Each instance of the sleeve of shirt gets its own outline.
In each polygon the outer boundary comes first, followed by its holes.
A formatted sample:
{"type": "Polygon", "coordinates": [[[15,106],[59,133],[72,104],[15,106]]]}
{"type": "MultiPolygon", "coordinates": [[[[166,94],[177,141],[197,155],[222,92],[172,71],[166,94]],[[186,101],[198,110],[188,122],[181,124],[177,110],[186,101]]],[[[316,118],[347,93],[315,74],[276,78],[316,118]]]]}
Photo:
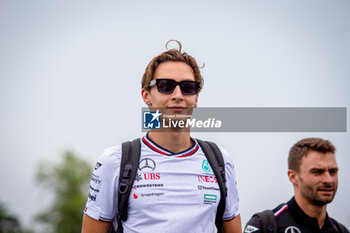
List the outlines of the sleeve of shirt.
{"type": "Polygon", "coordinates": [[[247,223],[244,229],[243,233],[258,233],[263,232],[262,229],[261,224],[261,220],[258,216],[254,215],[247,223]]]}
{"type": "Polygon", "coordinates": [[[342,224],[338,222],[333,219],[333,220],[337,226],[334,228],[338,229],[338,232],[343,233],[349,233],[349,230],[342,224]]]}
{"type": "Polygon", "coordinates": [[[237,184],[235,172],[233,163],[230,157],[226,151],[222,148],[220,147],[221,152],[222,152],[225,163],[225,167],[227,192],[226,205],[223,217],[224,221],[228,221],[231,220],[240,214],[239,205],[239,200],[237,188],[237,184]]]}
{"type": "Polygon", "coordinates": [[[97,162],[92,174],[88,195],[88,199],[84,213],[92,218],[96,220],[108,222],[112,222],[117,212],[118,196],[118,189],[120,165],[121,153],[121,146],[117,146],[106,149],[97,162]]]}

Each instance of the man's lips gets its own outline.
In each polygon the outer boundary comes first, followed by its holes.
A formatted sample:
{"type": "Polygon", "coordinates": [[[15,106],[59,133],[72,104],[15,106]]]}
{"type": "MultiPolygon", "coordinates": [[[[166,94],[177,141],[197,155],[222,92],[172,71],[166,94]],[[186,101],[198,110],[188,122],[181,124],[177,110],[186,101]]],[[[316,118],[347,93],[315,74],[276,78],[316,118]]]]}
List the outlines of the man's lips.
{"type": "Polygon", "coordinates": [[[334,193],[334,189],[332,188],[319,188],[316,190],[324,195],[332,195],[334,193]]]}
{"type": "Polygon", "coordinates": [[[182,111],[186,108],[185,107],[179,106],[175,106],[171,107],[167,107],[170,109],[174,111],[182,111]]]}

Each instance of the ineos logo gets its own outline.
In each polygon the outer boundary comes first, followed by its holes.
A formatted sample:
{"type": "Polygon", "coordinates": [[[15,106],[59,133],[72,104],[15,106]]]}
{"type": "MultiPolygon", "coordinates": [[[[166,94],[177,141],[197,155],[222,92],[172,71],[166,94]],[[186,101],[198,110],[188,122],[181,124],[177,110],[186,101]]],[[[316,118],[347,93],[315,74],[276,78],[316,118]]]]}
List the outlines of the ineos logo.
{"type": "Polygon", "coordinates": [[[155,160],[153,160],[149,158],[145,158],[145,159],[140,160],[139,165],[139,170],[143,171],[144,170],[150,170],[154,171],[156,167],[156,165],[154,161],[155,160]]]}
{"type": "Polygon", "coordinates": [[[301,233],[301,232],[297,227],[293,226],[289,226],[285,231],[285,233],[301,233]]]}

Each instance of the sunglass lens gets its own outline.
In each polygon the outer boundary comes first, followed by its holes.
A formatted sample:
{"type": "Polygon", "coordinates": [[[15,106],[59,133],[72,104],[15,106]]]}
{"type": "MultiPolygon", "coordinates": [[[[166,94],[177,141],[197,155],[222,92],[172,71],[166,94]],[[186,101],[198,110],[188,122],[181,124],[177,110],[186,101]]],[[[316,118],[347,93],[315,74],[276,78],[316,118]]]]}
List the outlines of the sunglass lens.
{"type": "Polygon", "coordinates": [[[179,85],[181,85],[181,89],[183,94],[186,95],[195,95],[198,91],[199,87],[199,83],[191,81],[184,81],[179,85]]]}
{"type": "Polygon", "coordinates": [[[175,82],[172,80],[168,80],[165,79],[161,80],[156,80],[158,81],[157,86],[159,92],[164,93],[172,93],[174,89],[175,85],[175,82]]]}

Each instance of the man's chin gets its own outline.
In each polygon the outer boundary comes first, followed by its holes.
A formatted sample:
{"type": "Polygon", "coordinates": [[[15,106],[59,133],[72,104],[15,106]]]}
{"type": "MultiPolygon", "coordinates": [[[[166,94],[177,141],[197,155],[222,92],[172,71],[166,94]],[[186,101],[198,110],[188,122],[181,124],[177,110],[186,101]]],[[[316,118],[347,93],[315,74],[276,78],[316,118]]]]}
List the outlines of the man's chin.
{"type": "Polygon", "coordinates": [[[316,205],[317,206],[322,206],[327,205],[327,204],[332,202],[334,198],[334,195],[330,196],[324,197],[319,197],[316,199],[311,200],[312,204],[316,205]]]}

